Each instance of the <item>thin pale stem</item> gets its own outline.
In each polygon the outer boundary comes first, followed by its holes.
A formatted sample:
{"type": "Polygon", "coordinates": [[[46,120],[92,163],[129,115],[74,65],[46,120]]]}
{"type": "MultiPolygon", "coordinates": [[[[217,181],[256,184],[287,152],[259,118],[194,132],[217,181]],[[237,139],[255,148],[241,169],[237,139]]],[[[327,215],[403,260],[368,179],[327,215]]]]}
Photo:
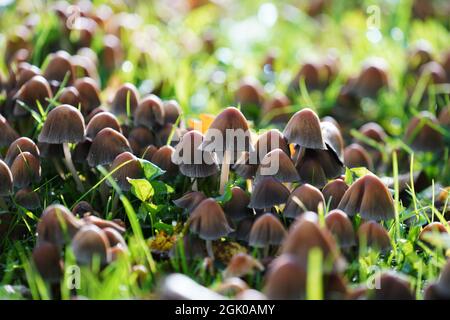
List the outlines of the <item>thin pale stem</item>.
{"type": "Polygon", "coordinates": [[[75,168],[71,158],[71,155],[68,143],[63,143],[63,147],[66,165],[69,170],[71,173],[77,186],[77,190],[80,192],[84,192],[84,188],[75,168]]]}
{"type": "Polygon", "coordinates": [[[192,179],[192,191],[198,191],[198,184],[197,179],[193,178],[192,179]]]}
{"type": "Polygon", "coordinates": [[[225,189],[225,185],[228,180],[229,176],[230,158],[230,151],[226,150],[224,153],[224,155],[221,167],[220,187],[219,190],[220,194],[224,194],[225,189]]]}
{"type": "Polygon", "coordinates": [[[214,259],[214,254],[212,244],[212,240],[206,240],[206,247],[208,255],[213,261],[214,259]]]}

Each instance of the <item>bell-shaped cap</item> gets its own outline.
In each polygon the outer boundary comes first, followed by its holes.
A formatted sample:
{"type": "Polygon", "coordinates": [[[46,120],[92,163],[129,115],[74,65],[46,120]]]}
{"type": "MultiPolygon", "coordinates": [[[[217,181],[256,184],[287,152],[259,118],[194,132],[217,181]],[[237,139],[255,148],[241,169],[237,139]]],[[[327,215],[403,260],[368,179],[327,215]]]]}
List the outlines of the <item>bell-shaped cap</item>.
{"type": "Polygon", "coordinates": [[[145,97],[141,100],[134,113],[134,122],[135,126],[143,126],[153,130],[158,126],[164,126],[164,121],[165,111],[161,99],[155,95],[152,94],[145,97]]]}
{"type": "Polygon", "coordinates": [[[276,246],[280,245],[283,241],[287,233],[283,225],[277,217],[270,213],[266,213],[258,217],[253,224],[250,232],[249,239],[249,245],[253,247],[259,247],[261,248],[271,246],[271,245],[276,246]]]}
{"type": "Polygon", "coordinates": [[[244,253],[238,253],[233,256],[228,264],[226,269],[224,271],[224,278],[236,277],[240,277],[251,274],[256,270],[260,271],[264,271],[264,266],[256,259],[248,254],[244,253]]]}
{"type": "Polygon", "coordinates": [[[73,86],[70,86],[63,89],[58,99],[59,103],[71,105],[75,107],[78,107],[81,102],[79,93],[77,89],[73,86]]]}
{"type": "Polygon", "coordinates": [[[61,205],[49,205],[43,212],[37,226],[37,242],[38,244],[44,241],[50,242],[61,248],[66,242],[66,240],[70,240],[81,227],[85,223],[78,219],[65,207],[61,205]]]}
{"type": "Polygon", "coordinates": [[[117,156],[114,160],[111,165],[110,171],[112,172],[112,177],[116,182],[121,189],[128,192],[131,188],[131,186],[127,179],[138,179],[143,177],[144,175],[143,169],[138,159],[134,155],[129,152],[123,152],[117,156]]]}
{"type": "Polygon", "coordinates": [[[387,137],[387,135],[385,131],[378,123],[374,122],[369,122],[359,127],[359,132],[361,133],[368,138],[369,138],[377,142],[384,142],[384,141],[387,137]]]}
{"type": "Polygon", "coordinates": [[[204,178],[218,173],[218,167],[214,155],[209,152],[200,150],[200,146],[203,141],[203,135],[195,129],[184,134],[181,140],[176,147],[175,151],[172,155],[172,162],[179,166],[181,174],[191,178],[204,178]]]}
{"type": "Polygon", "coordinates": [[[16,157],[22,152],[29,152],[36,157],[39,158],[40,154],[39,148],[37,146],[34,142],[34,141],[27,137],[21,137],[12,142],[7,151],[5,158],[5,163],[10,166],[16,157]]]}
{"type": "Polygon", "coordinates": [[[232,231],[233,231],[229,225],[222,208],[220,206],[213,198],[209,198],[202,201],[192,212],[189,219],[190,230],[199,235],[200,238],[206,240],[215,240],[228,235],[232,231]]]}
{"type": "Polygon", "coordinates": [[[172,161],[172,157],[175,151],[174,147],[168,146],[167,145],[158,149],[152,157],[151,163],[152,162],[153,163],[162,169],[166,171],[165,176],[173,176],[177,174],[179,170],[178,166],[174,163],[172,161]]]}
{"type": "Polygon", "coordinates": [[[28,187],[31,183],[40,181],[41,177],[41,168],[39,158],[35,157],[35,156],[28,152],[22,152],[15,158],[11,166],[11,171],[13,179],[14,186],[19,188],[28,187]]]}
{"type": "Polygon", "coordinates": [[[192,212],[202,201],[206,199],[206,197],[203,192],[197,191],[193,191],[185,194],[180,198],[173,200],[173,203],[178,207],[185,209],[189,212],[192,212]]]}
{"type": "Polygon", "coordinates": [[[411,119],[405,133],[405,142],[411,146],[413,150],[421,152],[434,152],[438,151],[442,149],[444,145],[443,136],[436,128],[439,124],[435,116],[430,113],[426,111],[422,111],[416,116],[411,119]]]}
{"type": "Polygon", "coordinates": [[[84,78],[76,79],[75,86],[79,93],[80,100],[81,104],[81,110],[84,115],[90,114],[95,108],[99,107],[101,103],[100,98],[100,91],[96,82],[92,78],[86,77],[82,77],[84,78]]]}
{"type": "Polygon", "coordinates": [[[353,143],[346,147],[344,151],[344,162],[346,166],[350,168],[361,167],[365,167],[372,171],[373,165],[372,160],[369,154],[364,147],[356,143],[353,143]]]}
{"type": "Polygon", "coordinates": [[[86,136],[91,139],[94,139],[101,130],[105,128],[110,128],[115,130],[121,134],[121,128],[119,123],[116,117],[112,113],[106,112],[100,112],[91,118],[89,122],[86,127],[86,136]]]}
{"type": "Polygon", "coordinates": [[[63,275],[63,266],[58,246],[48,242],[43,241],[36,246],[33,250],[32,256],[34,264],[42,277],[42,278],[50,283],[58,283],[63,275]]]}
{"type": "MultiPolygon", "coordinates": [[[[42,106],[46,106],[47,102],[46,99],[51,98],[52,94],[50,86],[46,79],[43,77],[38,75],[33,77],[24,84],[16,94],[15,98],[23,103],[33,110],[38,110],[37,103],[38,101],[42,106]]],[[[13,110],[13,115],[18,117],[25,116],[29,115],[29,111],[21,106],[19,103],[16,103],[13,110]]]]}
{"type": "Polygon", "coordinates": [[[92,142],[87,159],[89,166],[94,167],[100,165],[110,164],[116,157],[118,155],[124,152],[131,152],[131,148],[127,139],[120,133],[110,128],[104,128],[98,133],[92,142]]]}
{"type": "Polygon", "coordinates": [[[138,104],[139,96],[138,92],[136,88],[133,84],[129,83],[125,83],[118,89],[116,93],[112,102],[111,109],[114,114],[119,115],[127,115],[128,113],[133,114],[136,109],[138,104]],[[129,108],[129,110],[126,109],[129,108]]]}
{"type": "Polygon", "coordinates": [[[50,54],[50,58],[48,63],[44,72],[44,76],[49,82],[54,81],[57,87],[62,82],[67,74],[68,78],[67,84],[72,84],[75,78],[75,74],[73,66],[70,60],[71,59],[70,54],[62,50],[55,53],[50,54]]]}
{"type": "Polygon", "coordinates": [[[14,197],[17,204],[29,210],[34,210],[40,208],[41,206],[40,198],[37,192],[34,191],[30,188],[24,188],[17,191],[14,197]]]}
{"type": "Polygon", "coordinates": [[[375,284],[376,283],[380,285],[376,289],[372,290],[371,298],[377,300],[415,300],[413,293],[411,289],[411,285],[407,278],[401,274],[393,271],[386,271],[376,276],[374,280],[375,284]]]}
{"type": "Polygon", "coordinates": [[[315,112],[308,108],[306,108],[299,111],[293,115],[287,124],[283,132],[283,134],[290,144],[292,143],[300,146],[304,148],[317,149],[325,150],[326,148],[324,141],[320,124],[320,120],[315,112]]]}
{"type": "Polygon", "coordinates": [[[18,139],[19,137],[18,133],[14,130],[6,119],[1,114],[0,117],[0,132],[3,132],[0,136],[0,147],[10,146],[12,142],[18,139]]]}
{"type": "Polygon", "coordinates": [[[72,243],[72,249],[78,263],[85,265],[91,265],[94,259],[99,259],[100,264],[103,265],[107,264],[111,260],[109,249],[110,247],[108,239],[105,233],[101,229],[94,225],[90,224],[84,226],[77,232],[73,238],[72,243]]]}
{"type": "Polygon", "coordinates": [[[253,147],[251,144],[251,140],[250,133],[247,121],[241,111],[234,107],[227,107],[218,115],[211,124],[206,133],[205,138],[200,148],[206,151],[223,151],[227,150],[236,152],[249,151],[253,151],[253,147]]]}
{"type": "Polygon", "coordinates": [[[360,244],[365,243],[368,247],[372,247],[382,251],[387,250],[391,247],[390,237],[387,231],[378,223],[374,221],[367,221],[360,225],[357,232],[357,237],[360,244]]]}
{"type": "Polygon", "coordinates": [[[233,166],[232,168],[236,173],[238,175],[246,179],[250,179],[254,177],[258,168],[258,164],[252,164],[250,160],[251,156],[250,157],[250,153],[245,151],[241,155],[233,166]]]}
{"type": "Polygon", "coordinates": [[[146,147],[142,153],[141,158],[146,160],[150,162],[153,156],[157,151],[158,149],[155,145],[151,144],[146,147]]]}
{"type": "Polygon", "coordinates": [[[1,160],[0,161],[0,196],[6,196],[10,194],[12,192],[13,188],[13,176],[9,168],[5,162],[1,160]]]}
{"type": "Polygon", "coordinates": [[[329,151],[333,152],[336,158],[343,164],[344,160],[344,141],[341,133],[339,129],[336,125],[329,121],[321,122],[321,127],[324,140],[326,146],[329,151]]]}
{"type": "Polygon", "coordinates": [[[262,177],[267,176],[272,176],[281,182],[294,182],[299,181],[300,178],[294,164],[288,155],[282,150],[277,148],[271,151],[265,155],[258,167],[255,177],[255,183],[262,177]]]}
{"type": "Polygon", "coordinates": [[[157,143],[157,138],[153,132],[149,129],[145,127],[139,126],[140,127],[135,127],[129,132],[128,137],[129,141],[134,141],[136,142],[139,149],[141,149],[145,148],[150,145],[156,145],[157,143]]]}
{"type": "Polygon", "coordinates": [[[253,214],[251,209],[248,206],[250,202],[250,197],[244,190],[237,186],[236,186],[231,189],[231,199],[224,203],[223,207],[224,211],[228,217],[235,221],[238,221],[253,214]]]}
{"type": "Polygon", "coordinates": [[[289,196],[289,190],[280,182],[271,176],[265,176],[260,179],[254,187],[251,195],[249,207],[256,209],[261,209],[270,208],[276,205],[280,204],[285,203],[289,196]]]}
{"type": "Polygon", "coordinates": [[[348,248],[353,246],[356,244],[355,237],[355,233],[353,228],[352,223],[346,214],[342,210],[336,209],[330,211],[325,218],[325,223],[327,228],[333,235],[336,239],[341,248],[348,248]]]}
{"type": "Polygon", "coordinates": [[[54,144],[71,143],[77,143],[85,140],[85,126],[84,119],[80,111],[72,106],[68,105],[60,105],[49,112],[43,126],[42,130],[38,137],[39,142],[54,144]]]}
{"type": "Polygon", "coordinates": [[[79,201],[72,209],[72,213],[75,215],[82,216],[87,213],[91,213],[94,212],[94,209],[90,203],[86,201],[79,201]]]}
{"type": "Polygon", "coordinates": [[[421,241],[428,242],[427,235],[428,234],[434,234],[441,233],[445,234],[448,232],[446,228],[441,222],[435,222],[437,221],[433,222],[432,222],[425,226],[421,231],[419,235],[419,238],[421,241]]]}
{"type": "Polygon", "coordinates": [[[325,201],[325,206],[329,205],[329,210],[332,210],[337,208],[343,196],[349,187],[348,186],[343,180],[339,179],[335,179],[327,183],[322,190],[322,193],[324,197],[325,201]]]}
{"type": "Polygon", "coordinates": [[[337,207],[342,210],[349,216],[353,216],[359,213],[362,218],[368,220],[388,220],[394,218],[395,214],[394,204],[392,196],[387,188],[379,178],[372,174],[367,174],[354,182],[345,193],[337,207]]]}
{"type": "Polygon", "coordinates": [[[291,226],[285,241],[283,245],[282,252],[286,254],[291,254],[297,257],[298,261],[306,268],[310,252],[314,248],[321,249],[325,273],[344,270],[345,262],[340,255],[335,241],[331,233],[325,228],[320,227],[315,216],[305,214],[297,220],[291,226]]]}
{"type": "Polygon", "coordinates": [[[82,221],[86,224],[91,224],[95,225],[101,229],[110,228],[114,229],[115,230],[121,234],[124,234],[126,230],[124,225],[122,221],[120,220],[116,220],[112,221],[103,219],[89,213],[86,213],[82,219],[82,221]]]}
{"type": "Polygon", "coordinates": [[[282,133],[276,129],[272,129],[267,131],[260,135],[256,143],[255,144],[256,162],[259,164],[266,154],[275,149],[280,149],[290,157],[290,149],[288,144],[282,133]]]}
{"type": "Polygon", "coordinates": [[[180,107],[179,103],[175,100],[169,100],[163,102],[164,114],[164,118],[165,124],[172,123],[170,124],[175,124],[182,113],[181,107],[180,107]]]}
{"type": "Polygon", "coordinates": [[[325,201],[323,196],[320,190],[311,185],[307,184],[303,184],[295,189],[290,195],[285,207],[284,212],[285,217],[291,218],[293,219],[305,212],[310,211],[317,212],[320,204],[325,208],[325,201]]]}
{"type": "Polygon", "coordinates": [[[389,81],[387,75],[387,66],[386,62],[382,59],[379,58],[373,59],[372,58],[365,61],[363,68],[360,73],[356,80],[354,90],[357,96],[361,98],[368,97],[375,98],[380,90],[384,87],[388,87],[389,81]]]}

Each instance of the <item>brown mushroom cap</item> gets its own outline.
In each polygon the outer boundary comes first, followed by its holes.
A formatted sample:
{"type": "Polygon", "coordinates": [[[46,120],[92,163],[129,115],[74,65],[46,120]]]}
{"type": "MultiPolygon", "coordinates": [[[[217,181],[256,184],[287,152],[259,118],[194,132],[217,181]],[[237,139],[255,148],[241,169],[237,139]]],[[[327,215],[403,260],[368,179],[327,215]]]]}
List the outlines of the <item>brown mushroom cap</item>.
{"type": "Polygon", "coordinates": [[[73,86],[68,86],[70,87],[67,87],[62,90],[58,100],[60,104],[68,104],[74,106],[74,107],[78,107],[81,102],[78,90],[73,86]]]}
{"type": "Polygon", "coordinates": [[[419,235],[419,239],[422,241],[428,242],[426,237],[425,235],[429,233],[433,234],[434,233],[447,233],[447,230],[444,225],[440,222],[431,222],[422,229],[419,235]]]}
{"type": "Polygon", "coordinates": [[[320,125],[320,120],[315,112],[308,108],[306,108],[299,111],[293,115],[287,124],[283,132],[283,134],[289,142],[300,146],[305,148],[326,150],[326,148],[323,137],[322,132],[320,125]]]}
{"type": "Polygon", "coordinates": [[[190,216],[189,221],[191,231],[198,234],[201,239],[208,240],[216,240],[229,234],[232,230],[228,223],[224,213],[219,204],[213,198],[209,198],[202,201],[193,211],[190,216]]]}
{"type": "Polygon", "coordinates": [[[108,239],[105,233],[101,229],[96,226],[91,224],[83,226],[75,235],[72,241],[72,246],[73,252],[79,264],[91,265],[95,257],[99,258],[99,262],[103,265],[109,262],[111,258],[108,250],[110,247],[108,239]]]}
{"type": "Polygon", "coordinates": [[[92,117],[86,127],[86,136],[91,139],[94,139],[98,132],[107,127],[115,130],[121,134],[121,128],[119,123],[116,117],[112,113],[106,112],[100,112],[92,117]]]}
{"type": "Polygon", "coordinates": [[[0,132],[3,132],[0,136],[0,146],[2,147],[7,146],[9,147],[11,143],[19,138],[19,136],[17,132],[13,129],[5,118],[1,115],[0,116],[0,132]]]}
{"type": "Polygon", "coordinates": [[[72,106],[68,105],[60,105],[49,112],[43,126],[42,130],[38,137],[39,142],[54,144],[71,143],[77,143],[85,140],[85,126],[84,119],[80,111],[72,106]]]}
{"type": "Polygon", "coordinates": [[[139,98],[139,94],[135,86],[131,83],[125,83],[118,89],[116,93],[112,102],[111,109],[114,114],[119,115],[127,115],[127,103],[128,103],[127,99],[129,99],[129,103],[130,113],[133,114],[137,107],[139,98]]]}
{"type": "Polygon", "coordinates": [[[438,121],[435,116],[430,113],[426,111],[422,111],[416,116],[411,119],[405,133],[405,139],[406,143],[410,144],[413,150],[421,152],[435,151],[439,151],[443,147],[444,143],[442,134],[433,127],[439,125],[438,121]]]}
{"type": "Polygon", "coordinates": [[[329,121],[321,122],[321,128],[325,144],[328,150],[334,153],[335,157],[342,163],[344,162],[344,141],[341,133],[338,127],[333,123],[329,121]]]}
{"type": "Polygon", "coordinates": [[[49,205],[43,212],[37,226],[37,242],[38,244],[44,241],[49,242],[61,247],[66,243],[66,239],[71,239],[84,223],[73,216],[73,214],[65,207],[61,205],[49,205]]]}
{"type": "Polygon", "coordinates": [[[203,141],[203,135],[195,129],[184,134],[181,140],[176,147],[175,151],[172,155],[172,162],[179,166],[181,174],[191,178],[204,178],[216,174],[218,171],[217,163],[215,158],[212,153],[200,150],[200,146],[203,141]]]}
{"type": "Polygon", "coordinates": [[[141,100],[134,113],[134,122],[135,126],[143,126],[153,130],[158,126],[163,126],[164,124],[165,108],[164,110],[163,104],[160,98],[152,94],[145,97],[141,100]]]}
{"type": "Polygon", "coordinates": [[[411,285],[406,277],[396,272],[388,271],[389,272],[384,272],[379,275],[374,279],[375,283],[379,283],[379,288],[373,289],[373,299],[378,300],[415,300],[411,289],[411,285]]]}
{"type": "Polygon", "coordinates": [[[163,105],[164,109],[164,116],[165,124],[169,123],[174,124],[175,124],[177,120],[180,116],[182,113],[181,107],[180,106],[176,100],[167,100],[169,101],[164,101],[163,105]]]}
{"type": "Polygon", "coordinates": [[[35,156],[28,152],[22,152],[16,157],[11,166],[11,171],[15,188],[16,187],[21,188],[29,186],[31,183],[39,181],[41,177],[41,168],[39,158],[35,157],[35,156]]]}
{"type": "Polygon", "coordinates": [[[232,166],[232,168],[238,175],[247,179],[250,179],[254,177],[258,168],[258,164],[251,164],[249,159],[251,158],[250,153],[246,151],[242,153],[241,157],[237,159],[236,163],[232,166]]]}
{"type": "Polygon", "coordinates": [[[282,150],[286,154],[290,157],[290,149],[288,145],[286,140],[283,135],[278,129],[272,129],[267,131],[260,135],[255,145],[255,152],[257,156],[256,160],[258,164],[264,157],[268,153],[273,150],[278,148],[282,150]]]}
{"type": "MultiPolygon", "coordinates": [[[[19,100],[32,109],[37,111],[37,100],[44,108],[47,104],[46,99],[52,97],[52,94],[50,86],[46,79],[44,77],[37,75],[39,76],[35,76],[26,82],[20,89],[15,96],[17,100],[19,100]]],[[[16,103],[14,107],[13,112],[14,116],[25,116],[29,114],[29,111],[24,108],[17,103],[16,103]]]]}
{"type": "Polygon", "coordinates": [[[356,143],[353,143],[345,148],[344,153],[344,162],[346,166],[350,168],[361,167],[365,167],[372,171],[373,165],[372,160],[369,154],[364,147],[356,143]]]}
{"type": "Polygon", "coordinates": [[[63,273],[63,267],[58,246],[55,245],[49,242],[43,241],[36,246],[33,250],[32,257],[34,263],[42,278],[52,283],[58,283],[63,273]]]}
{"type": "Polygon", "coordinates": [[[251,229],[249,237],[249,245],[253,247],[266,247],[272,245],[278,246],[282,243],[287,233],[284,227],[280,221],[277,217],[270,213],[266,213],[258,217],[254,223],[251,229]]]}
{"type": "Polygon", "coordinates": [[[57,87],[63,81],[68,73],[68,83],[69,85],[73,83],[75,78],[75,74],[73,66],[70,60],[71,59],[70,54],[64,51],[59,51],[50,55],[50,59],[44,72],[44,76],[49,82],[54,81],[57,83],[57,87]]]}
{"type": "Polygon", "coordinates": [[[364,240],[368,247],[373,247],[380,250],[388,250],[391,246],[390,238],[388,232],[378,223],[374,221],[368,221],[361,224],[357,232],[357,237],[360,243],[364,240]]]}
{"type": "Polygon", "coordinates": [[[123,152],[131,152],[131,148],[127,139],[120,133],[110,128],[104,128],[98,133],[92,142],[87,159],[89,165],[92,167],[99,165],[110,164],[115,158],[115,157],[123,152]]]}
{"type": "Polygon", "coordinates": [[[30,188],[24,188],[17,191],[14,197],[15,197],[15,202],[19,205],[29,210],[34,210],[40,208],[41,206],[39,195],[30,188]]]}
{"type": "Polygon", "coordinates": [[[377,142],[382,142],[386,139],[387,135],[383,128],[377,123],[375,122],[368,122],[360,127],[359,132],[360,132],[365,136],[377,142]]]}
{"type": "Polygon", "coordinates": [[[20,137],[12,142],[7,151],[5,158],[5,163],[9,165],[11,165],[15,158],[22,152],[29,152],[36,157],[39,158],[40,154],[39,148],[37,146],[34,142],[34,141],[26,137],[20,137]]]}
{"type": "Polygon", "coordinates": [[[116,181],[120,188],[125,191],[130,191],[131,187],[130,183],[128,182],[128,178],[133,179],[143,178],[144,174],[142,167],[138,159],[134,155],[129,152],[123,152],[117,156],[114,160],[111,165],[112,178],[116,181]]]}
{"type": "Polygon", "coordinates": [[[81,104],[81,109],[83,114],[86,115],[90,113],[96,108],[100,106],[101,103],[100,98],[100,91],[96,82],[92,78],[86,77],[82,77],[84,78],[76,79],[75,86],[79,93],[80,100],[81,104]]]}
{"type": "Polygon", "coordinates": [[[202,201],[206,199],[206,197],[203,192],[197,191],[193,191],[185,194],[180,198],[172,201],[178,207],[185,209],[189,212],[192,212],[202,201]]]}
{"type": "Polygon", "coordinates": [[[154,133],[149,129],[145,127],[139,126],[141,127],[135,127],[129,132],[128,137],[129,141],[135,141],[140,149],[144,148],[150,145],[155,145],[157,141],[157,139],[154,133]]]}
{"type": "Polygon", "coordinates": [[[323,196],[320,190],[311,185],[307,184],[303,184],[295,189],[290,195],[288,199],[283,213],[287,217],[291,218],[295,218],[305,212],[310,211],[317,212],[320,202],[325,208],[325,201],[323,196]]]}
{"type": "Polygon", "coordinates": [[[83,216],[85,213],[94,212],[94,210],[92,206],[89,202],[85,201],[79,201],[72,209],[72,213],[75,215],[83,216]]]}
{"type": "Polygon", "coordinates": [[[326,226],[334,236],[339,244],[343,248],[347,248],[351,247],[356,244],[355,237],[355,233],[351,222],[347,215],[343,211],[336,209],[329,212],[325,218],[325,222],[326,226]]]}
{"type": "Polygon", "coordinates": [[[162,169],[166,171],[165,175],[168,176],[172,176],[177,174],[178,172],[178,166],[172,162],[172,156],[175,151],[174,147],[168,146],[167,145],[158,149],[152,157],[151,163],[152,162],[153,163],[162,169]]]}
{"type": "Polygon", "coordinates": [[[299,181],[300,178],[296,169],[292,161],[289,157],[285,152],[278,148],[267,153],[261,161],[255,176],[255,182],[257,182],[261,177],[269,175],[272,176],[281,182],[294,182],[299,181]]]}
{"type": "Polygon", "coordinates": [[[4,196],[8,195],[12,192],[13,188],[13,176],[9,168],[5,162],[1,160],[0,161],[0,196],[4,196]]]}
{"type": "Polygon", "coordinates": [[[368,174],[355,181],[345,193],[337,207],[342,210],[349,216],[353,216],[359,213],[363,219],[372,220],[388,220],[394,218],[395,212],[393,199],[387,188],[379,178],[372,174],[368,174]]]}
{"type": "Polygon", "coordinates": [[[264,270],[263,265],[257,260],[251,256],[245,253],[238,253],[233,255],[224,272],[224,278],[235,277],[241,277],[253,273],[255,269],[260,271],[264,270]]]}
{"type": "Polygon", "coordinates": [[[325,201],[325,205],[329,205],[329,209],[332,210],[337,208],[343,196],[349,187],[348,186],[344,181],[340,179],[336,179],[331,181],[326,184],[322,190],[322,193],[324,197],[325,201]]]}
{"type": "Polygon", "coordinates": [[[154,145],[148,145],[142,153],[141,159],[142,158],[146,160],[151,162],[151,159],[156,152],[157,152],[158,148],[154,145]]]}
{"type": "Polygon", "coordinates": [[[252,215],[253,213],[251,209],[248,206],[250,202],[250,197],[244,190],[237,186],[236,186],[231,189],[231,199],[223,204],[223,209],[227,216],[233,220],[237,221],[252,215]]]}
{"type": "Polygon", "coordinates": [[[252,208],[259,209],[270,208],[281,203],[285,203],[289,196],[289,190],[280,182],[271,176],[266,176],[261,178],[255,186],[251,195],[249,207],[252,208]]]}

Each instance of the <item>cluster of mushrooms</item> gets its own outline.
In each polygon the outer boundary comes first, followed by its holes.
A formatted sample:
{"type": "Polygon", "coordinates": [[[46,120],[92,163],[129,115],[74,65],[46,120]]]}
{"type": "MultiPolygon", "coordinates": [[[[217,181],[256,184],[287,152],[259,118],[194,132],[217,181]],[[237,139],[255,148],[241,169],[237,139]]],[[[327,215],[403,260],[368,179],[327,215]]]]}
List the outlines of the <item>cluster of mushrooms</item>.
{"type": "MultiPolygon", "coordinates": [[[[88,266],[97,261],[102,268],[128,253],[126,216],[111,220],[104,217],[101,212],[115,192],[106,179],[97,190],[100,203],[76,201],[70,209],[61,204],[42,203],[40,183],[54,172],[67,184],[73,184],[80,197],[103,178],[100,168],[105,167],[121,191],[132,198],[130,179],[145,179],[142,160],[148,161],[165,171],[159,179],[176,188],[173,203],[178,209],[184,229],[175,236],[185,250],[180,253],[176,242],[164,259],[174,259],[182,253],[190,261],[202,258],[212,274],[224,263],[222,286],[213,290],[205,288],[180,273],[168,275],[160,289],[160,296],[166,298],[212,299],[230,296],[243,299],[305,299],[311,254],[319,252],[323,271],[324,297],[330,299],[415,299],[408,280],[398,272],[386,271],[377,275],[382,289],[375,290],[362,286],[352,289],[345,280],[346,260],[363,247],[387,253],[393,246],[387,224],[397,215],[392,193],[395,181],[389,173],[390,159],[384,159],[380,148],[387,147],[388,133],[376,122],[363,122],[355,138],[348,137],[348,129],[361,112],[361,99],[376,97],[380,89],[389,87],[388,73],[382,60],[369,60],[356,77],[348,80],[341,90],[333,115],[321,119],[313,109],[303,108],[294,113],[284,111],[291,103],[289,97],[298,94],[300,80],[304,79],[308,90],[323,90],[338,74],[337,59],[330,56],[321,62],[304,64],[285,93],[264,97],[262,86],[253,78],[243,78],[235,93],[235,101],[241,108],[225,107],[207,126],[197,130],[184,122],[181,106],[174,100],[165,100],[152,93],[139,91],[133,83],[126,83],[101,91],[98,66],[112,71],[122,59],[119,35],[123,22],[104,6],[96,9],[83,0],[80,6],[83,18],[76,28],[79,36],[75,55],[59,49],[51,53],[42,68],[30,63],[30,47],[27,39],[34,27],[32,18],[7,44],[5,58],[10,67],[8,76],[0,81],[0,88],[6,97],[1,106],[0,125],[0,147],[4,148],[0,162],[0,204],[2,208],[0,238],[20,239],[25,233],[18,225],[14,210],[27,210],[37,214],[36,241],[31,259],[42,277],[51,284],[60,284],[64,269],[63,260],[67,247],[72,250],[78,264],[88,266]],[[245,250],[235,254],[226,261],[218,261],[222,244],[239,243],[245,250]],[[94,34],[100,29],[106,33],[101,58],[89,48],[94,34]],[[255,272],[265,273],[262,292],[250,288],[244,279],[255,272]],[[257,133],[255,124],[266,114],[272,114],[270,121],[274,128],[257,133]],[[227,130],[243,132],[243,144],[239,145],[227,136],[227,130]],[[362,175],[353,174],[349,183],[346,168],[368,168],[362,175]],[[269,175],[264,172],[273,165],[279,169],[269,175]],[[380,177],[371,172],[385,172],[386,176],[380,177]],[[220,132],[222,139],[217,140],[213,132],[220,132]]],[[[450,127],[450,106],[446,106],[437,117],[424,110],[413,117],[405,131],[403,140],[414,152],[444,154],[446,139],[438,127],[450,127]]],[[[450,81],[450,53],[438,64],[424,46],[412,50],[410,73],[418,77],[425,73],[430,74],[430,85],[450,81]]],[[[450,262],[446,264],[440,278],[426,287],[426,299],[450,298],[450,262]]],[[[389,150],[397,153],[400,167],[399,188],[402,201],[409,202],[408,186],[410,182],[409,159],[404,150],[389,150]]],[[[419,237],[425,242],[427,233],[448,233],[446,226],[439,221],[424,226],[419,237]]],[[[412,173],[417,193],[432,184],[424,171],[412,173]]],[[[64,25],[70,18],[67,2],[60,2],[54,8],[64,25]]],[[[450,219],[447,191],[443,190],[436,202],[450,219]]],[[[274,56],[268,56],[263,68],[273,73],[274,56]]],[[[132,270],[146,274],[145,266],[134,265],[132,270]]]]}

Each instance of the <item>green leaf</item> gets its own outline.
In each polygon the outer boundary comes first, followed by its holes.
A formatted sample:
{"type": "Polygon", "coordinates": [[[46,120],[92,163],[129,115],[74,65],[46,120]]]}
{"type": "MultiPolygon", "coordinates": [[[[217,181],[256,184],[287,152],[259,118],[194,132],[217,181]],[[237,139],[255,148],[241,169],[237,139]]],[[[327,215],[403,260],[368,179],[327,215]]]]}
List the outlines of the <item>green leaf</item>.
{"type": "Polygon", "coordinates": [[[128,179],[129,183],[132,185],[131,192],[139,199],[143,202],[147,201],[150,198],[154,195],[154,190],[150,182],[145,179],[128,179]]]}
{"type": "Polygon", "coordinates": [[[233,187],[234,186],[233,183],[227,183],[225,186],[225,190],[223,194],[215,198],[216,201],[222,204],[223,204],[231,200],[232,194],[231,190],[233,187]]]}
{"type": "Polygon", "coordinates": [[[160,195],[170,194],[174,192],[175,191],[174,188],[167,184],[164,184],[166,183],[159,181],[155,180],[150,182],[155,191],[155,194],[160,195]]]}
{"type": "Polygon", "coordinates": [[[151,180],[155,178],[164,174],[166,172],[151,162],[144,159],[139,159],[139,160],[144,171],[144,173],[145,177],[149,180],[151,180]]]}
{"type": "Polygon", "coordinates": [[[173,232],[173,226],[169,224],[164,223],[160,221],[160,222],[155,223],[154,227],[155,229],[164,231],[168,233],[168,234],[172,234],[173,232]]]}

